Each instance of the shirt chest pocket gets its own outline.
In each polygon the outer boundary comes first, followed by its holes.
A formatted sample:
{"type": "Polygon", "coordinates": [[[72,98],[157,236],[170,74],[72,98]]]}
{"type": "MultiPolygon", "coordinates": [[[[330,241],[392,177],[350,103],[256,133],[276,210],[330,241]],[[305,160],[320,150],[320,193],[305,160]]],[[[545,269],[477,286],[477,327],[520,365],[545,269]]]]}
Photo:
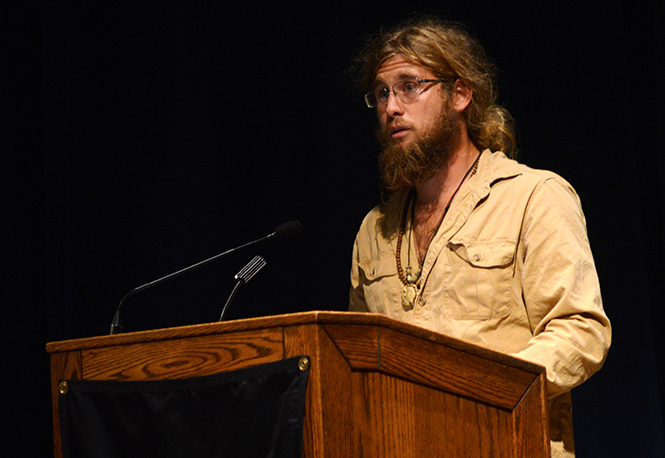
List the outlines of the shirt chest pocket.
{"type": "Polygon", "coordinates": [[[361,281],[363,285],[365,301],[370,312],[387,314],[390,308],[400,300],[401,284],[397,273],[394,253],[387,251],[383,251],[376,258],[361,260],[359,267],[362,276],[361,281]]]}
{"type": "Polygon", "coordinates": [[[489,319],[510,314],[511,294],[511,287],[514,271],[516,243],[508,241],[472,241],[458,240],[447,243],[449,264],[449,270],[445,280],[446,302],[444,312],[448,317],[460,319],[489,319]]]}

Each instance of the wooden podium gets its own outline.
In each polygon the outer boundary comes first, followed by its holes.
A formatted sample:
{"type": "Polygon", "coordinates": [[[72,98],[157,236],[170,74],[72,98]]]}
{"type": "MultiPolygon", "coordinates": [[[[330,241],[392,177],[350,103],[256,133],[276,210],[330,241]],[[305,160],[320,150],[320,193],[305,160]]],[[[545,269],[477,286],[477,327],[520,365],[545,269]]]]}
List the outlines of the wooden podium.
{"type": "Polygon", "coordinates": [[[369,457],[503,457],[544,458],[550,456],[545,373],[542,367],[378,315],[357,313],[315,311],[302,313],[173,328],[49,343],[54,421],[55,457],[62,457],[57,394],[62,380],[152,380],[184,378],[215,374],[308,354],[311,362],[304,420],[304,456],[322,458],[369,457]]]}

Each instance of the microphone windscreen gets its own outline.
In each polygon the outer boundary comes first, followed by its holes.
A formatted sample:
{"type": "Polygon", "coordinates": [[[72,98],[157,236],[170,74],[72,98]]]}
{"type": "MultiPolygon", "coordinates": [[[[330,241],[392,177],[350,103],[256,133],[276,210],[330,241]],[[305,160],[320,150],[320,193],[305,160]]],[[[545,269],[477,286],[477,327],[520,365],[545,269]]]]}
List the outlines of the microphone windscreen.
{"type": "Polygon", "coordinates": [[[297,236],[301,233],[301,225],[299,221],[293,220],[282,224],[276,228],[274,232],[276,236],[282,239],[289,239],[293,238],[297,236]]]}

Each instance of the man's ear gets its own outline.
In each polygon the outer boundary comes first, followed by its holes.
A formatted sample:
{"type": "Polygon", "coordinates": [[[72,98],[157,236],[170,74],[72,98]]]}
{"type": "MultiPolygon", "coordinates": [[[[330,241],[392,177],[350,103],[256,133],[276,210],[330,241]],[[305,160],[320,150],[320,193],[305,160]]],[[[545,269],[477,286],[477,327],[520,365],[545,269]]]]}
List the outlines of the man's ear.
{"type": "Polygon", "coordinates": [[[473,90],[465,81],[461,79],[457,79],[454,84],[453,91],[453,96],[452,105],[455,110],[459,113],[463,112],[467,108],[471,101],[473,94],[473,90]]]}

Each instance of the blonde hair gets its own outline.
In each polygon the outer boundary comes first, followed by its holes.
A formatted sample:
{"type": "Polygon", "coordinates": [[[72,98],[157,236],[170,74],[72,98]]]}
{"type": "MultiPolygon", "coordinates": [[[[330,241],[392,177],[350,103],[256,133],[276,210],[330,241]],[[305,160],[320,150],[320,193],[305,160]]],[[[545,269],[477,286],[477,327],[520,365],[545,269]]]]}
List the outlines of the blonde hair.
{"type": "Polygon", "coordinates": [[[503,151],[508,157],[515,157],[517,153],[513,118],[505,108],[496,104],[497,92],[494,66],[490,61],[481,45],[459,24],[440,20],[432,17],[422,17],[410,20],[387,32],[368,40],[365,50],[359,58],[359,63],[363,70],[363,84],[367,89],[371,90],[378,71],[383,63],[396,55],[400,55],[430,70],[442,78],[462,79],[473,91],[473,98],[463,114],[470,140],[481,150],[488,148],[494,151],[503,151]]]}

